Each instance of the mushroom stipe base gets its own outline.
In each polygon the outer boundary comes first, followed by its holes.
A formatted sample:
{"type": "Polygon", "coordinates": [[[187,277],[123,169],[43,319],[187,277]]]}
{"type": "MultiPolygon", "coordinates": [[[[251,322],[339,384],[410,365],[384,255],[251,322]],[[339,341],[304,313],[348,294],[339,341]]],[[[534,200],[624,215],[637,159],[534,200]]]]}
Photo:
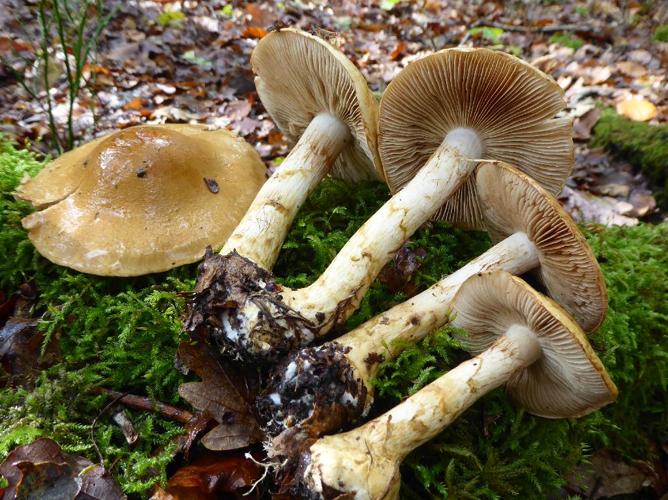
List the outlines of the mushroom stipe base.
{"type": "Polygon", "coordinates": [[[295,455],[279,470],[276,476],[276,484],[279,484],[278,496],[284,495],[288,498],[297,498],[305,500],[344,500],[355,498],[350,493],[338,490],[324,483],[322,492],[316,492],[311,487],[304,479],[304,474],[311,463],[311,455],[307,448],[316,440],[314,439],[305,443],[303,452],[295,455]],[[295,461],[294,457],[298,457],[295,461]]]}
{"type": "MultiPolygon", "coordinates": [[[[234,251],[224,255],[214,255],[208,250],[204,262],[199,266],[197,283],[189,303],[185,328],[190,334],[201,328],[205,329],[208,336],[224,356],[248,362],[272,362],[288,351],[310,343],[327,324],[309,320],[283,302],[281,293],[283,289],[275,280],[271,273],[234,251]]],[[[336,313],[331,320],[336,320],[336,313]]]]}
{"type": "Polygon", "coordinates": [[[363,413],[366,406],[367,389],[346,358],[346,353],[351,350],[333,341],[320,346],[303,349],[287,358],[277,367],[271,380],[274,381],[257,400],[256,406],[259,416],[266,424],[266,429],[269,434],[278,436],[272,443],[274,453],[283,455],[288,447],[312,437],[319,437],[324,430],[346,426],[355,423],[363,413]]]}

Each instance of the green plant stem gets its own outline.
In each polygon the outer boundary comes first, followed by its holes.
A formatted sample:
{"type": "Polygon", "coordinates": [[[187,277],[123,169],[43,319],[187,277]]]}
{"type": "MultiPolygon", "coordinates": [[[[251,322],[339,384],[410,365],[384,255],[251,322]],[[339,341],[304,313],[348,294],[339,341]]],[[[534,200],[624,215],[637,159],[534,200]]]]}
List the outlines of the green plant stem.
{"type": "Polygon", "coordinates": [[[43,80],[45,88],[49,125],[52,135],[52,141],[54,146],[57,150],[58,154],[62,153],[62,149],[53,112],[53,106],[50,91],[50,85],[48,72],[49,70],[49,57],[48,52],[49,30],[50,24],[47,20],[46,11],[46,1],[40,1],[38,9],[39,13],[39,20],[41,35],[41,55],[43,63],[43,80]]]}

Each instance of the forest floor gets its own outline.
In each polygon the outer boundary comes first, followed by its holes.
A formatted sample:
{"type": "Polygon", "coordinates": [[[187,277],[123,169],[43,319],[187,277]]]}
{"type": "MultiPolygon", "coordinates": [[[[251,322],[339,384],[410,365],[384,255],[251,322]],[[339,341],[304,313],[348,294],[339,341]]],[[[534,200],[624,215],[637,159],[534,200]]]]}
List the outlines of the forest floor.
{"type": "MultiPolygon", "coordinates": [[[[269,164],[287,154],[288,146],[256,95],[249,60],[255,44],[267,31],[287,24],[311,31],[335,43],[361,70],[378,96],[398,72],[410,62],[446,47],[493,47],[517,55],[551,75],[564,90],[568,106],[565,113],[574,118],[574,134],[577,145],[577,164],[560,198],[577,220],[616,224],[632,224],[655,215],[656,204],[644,177],[630,164],[587,145],[603,107],[615,108],[622,114],[654,125],[668,121],[668,50],[667,35],[668,7],[662,2],[617,2],[607,1],[571,2],[452,2],[383,0],[374,2],[279,2],[169,1],[105,1],[99,15],[112,14],[108,25],[101,31],[94,59],[84,68],[85,88],[73,104],[72,132],[78,143],[109,131],[142,123],[197,122],[231,129],[246,138],[269,164]]],[[[54,134],[49,130],[39,63],[30,64],[39,48],[40,30],[37,13],[38,0],[0,0],[0,56],[7,66],[0,70],[0,130],[45,152],[52,150],[54,134]],[[15,80],[13,70],[24,76],[36,97],[27,94],[15,80]]],[[[62,143],[69,109],[63,55],[53,37],[49,59],[54,116],[62,143]]]]}
{"type": "MultiPolygon", "coordinates": [[[[108,0],[85,23],[90,36],[97,18],[111,16],[100,32],[92,58],[83,68],[83,87],[72,103],[71,131],[77,145],[117,129],[144,123],[192,122],[228,128],[251,142],[271,170],[289,152],[289,145],[266,112],[255,91],[249,56],[260,38],[273,29],[294,25],[333,42],[360,68],[377,97],[408,63],[448,47],[492,47],[523,58],[553,77],[564,90],[567,106],[563,113],[573,118],[577,163],[559,199],[576,220],[621,227],[582,226],[603,269],[611,296],[608,322],[591,340],[620,388],[620,401],[600,414],[573,422],[538,419],[516,410],[500,392],[472,410],[439,441],[408,460],[403,479],[416,499],[429,495],[458,498],[508,496],[540,497],[547,491],[593,499],[631,493],[640,498],[657,498],[668,491],[668,445],[664,411],[668,348],[662,328],[668,324],[667,224],[664,189],[668,155],[653,154],[656,175],[645,169],[634,148],[616,147],[603,135],[611,123],[639,134],[668,128],[668,5],[658,1],[519,2],[407,1],[257,2],[108,0]]],[[[187,406],[176,390],[186,380],[172,365],[181,337],[182,292],[193,289],[194,266],[135,280],[102,279],[76,273],[39,259],[19,223],[30,208],[10,195],[23,172],[35,173],[42,165],[19,148],[31,149],[41,162],[67,146],[69,105],[66,57],[54,32],[43,44],[39,20],[40,0],[0,0],[0,157],[2,198],[0,249],[9,255],[0,265],[0,321],[22,309],[42,313],[39,325],[30,317],[29,331],[47,334],[40,354],[36,345],[26,345],[24,354],[47,361],[32,391],[0,386],[0,412],[7,411],[7,429],[0,430],[0,457],[41,435],[57,439],[62,451],[46,440],[19,451],[39,465],[46,455],[68,465],[65,475],[72,479],[99,459],[127,495],[144,498],[149,490],[162,498],[214,497],[213,491],[245,491],[263,472],[254,463],[238,455],[227,461],[203,454],[188,468],[190,449],[211,421],[184,410],[187,406]],[[127,405],[130,420],[112,422],[109,401],[127,405]],[[60,353],[46,349],[51,335],[60,342],[60,353]],[[167,404],[155,414],[149,412],[155,400],[167,404]],[[61,455],[64,451],[87,457],[84,461],[61,455]],[[172,476],[168,493],[155,486],[166,482],[172,476]],[[49,128],[49,103],[56,128],[49,128]],[[140,436],[138,444],[129,444],[134,431],[140,436]],[[46,47],[46,63],[37,56],[46,47]],[[42,77],[49,74],[48,95],[42,77]]],[[[366,186],[353,194],[340,185],[325,183],[302,211],[275,272],[288,286],[301,286],[324,268],[333,253],[388,195],[382,186],[366,186]]],[[[437,224],[416,234],[411,248],[434,251],[408,279],[413,287],[428,285],[490,245],[486,236],[468,236],[437,224]]],[[[463,353],[437,336],[396,361],[380,378],[387,406],[450,367],[463,353]]],[[[360,322],[406,297],[377,282],[353,322],[360,322]]],[[[121,492],[106,474],[99,486],[114,498],[121,492]]],[[[3,327],[1,334],[18,336],[3,327]]]]}

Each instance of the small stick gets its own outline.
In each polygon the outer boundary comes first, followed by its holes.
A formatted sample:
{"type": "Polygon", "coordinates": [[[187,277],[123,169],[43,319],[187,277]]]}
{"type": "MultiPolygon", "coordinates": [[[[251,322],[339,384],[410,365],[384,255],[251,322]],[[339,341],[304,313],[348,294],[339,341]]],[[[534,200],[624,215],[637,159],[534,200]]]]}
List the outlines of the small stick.
{"type": "Polygon", "coordinates": [[[185,410],[168,405],[157,401],[153,401],[146,397],[123,393],[104,388],[97,388],[96,392],[115,398],[111,403],[120,403],[131,408],[147,411],[157,412],[161,416],[169,420],[175,421],[184,424],[188,423],[193,417],[192,413],[185,410]]]}
{"type": "Polygon", "coordinates": [[[104,468],[104,458],[97,444],[95,437],[95,427],[99,418],[103,415],[115,404],[128,393],[115,393],[114,399],[107,404],[98,414],[93,420],[91,424],[90,434],[92,443],[95,450],[98,456],[100,465],[104,468]]]}

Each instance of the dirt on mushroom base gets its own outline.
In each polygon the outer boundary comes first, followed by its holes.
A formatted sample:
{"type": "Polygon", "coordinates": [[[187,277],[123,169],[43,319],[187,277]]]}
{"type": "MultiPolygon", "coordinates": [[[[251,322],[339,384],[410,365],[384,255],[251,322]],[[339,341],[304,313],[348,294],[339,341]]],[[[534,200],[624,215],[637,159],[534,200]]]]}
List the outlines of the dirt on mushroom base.
{"type": "MultiPolygon", "coordinates": [[[[402,471],[404,486],[415,495],[506,495],[543,496],[564,484],[566,471],[583,457],[583,444],[595,450],[605,445],[644,459],[657,452],[652,442],[668,428],[662,379],[668,371],[668,301],[668,225],[641,225],[630,228],[585,227],[585,231],[604,272],[610,294],[608,320],[592,339],[620,390],[619,402],[602,412],[579,421],[548,421],[531,417],[515,409],[501,390],[486,398],[442,436],[411,455],[402,471]]],[[[37,379],[34,391],[0,388],[0,412],[9,424],[0,431],[0,461],[14,445],[27,444],[40,435],[53,437],[68,451],[97,461],[90,439],[90,424],[109,400],[92,392],[96,386],[148,395],[163,402],[185,407],[175,391],[184,378],[172,367],[184,304],[174,292],[193,289],[194,265],[144,279],[94,278],[62,269],[37,256],[19,223],[29,211],[28,205],[9,195],[27,169],[33,173],[42,167],[30,154],[0,142],[0,255],[0,290],[10,292],[30,277],[40,288],[37,311],[50,311],[39,324],[45,333],[61,331],[62,360],[37,379]]],[[[311,196],[295,222],[274,271],[278,283],[295,288],[307,285],[321,272],[350,235],[388,197],[385,186],[367,183],[354,192],[342,183],[327,181],[311,196]]],[[[140,436],[135,449],[128,446],[119,428],[103,417],[95,429],[106,462],[126,493],[138,497],[166,477],[173,450],[170,438],[182,432],[182,427],[154,415],[132,410],[128,414],[140,436]]],[[[465,358],[447,328],[404,352],[400,358],[387,366],[376,387],[384,398],[375,411],[415,390],[465,358]]],[[[427,249],[422,265],[414,277],[413,286],[421,290],[490,246],[487,236],[454,230],[436,223],[417,232],[407,249],[427,249]]],[[[357,313],[348,321],[347,330],[406,298],[404,294],[391,292],[376,282],[357,313]]]]}

